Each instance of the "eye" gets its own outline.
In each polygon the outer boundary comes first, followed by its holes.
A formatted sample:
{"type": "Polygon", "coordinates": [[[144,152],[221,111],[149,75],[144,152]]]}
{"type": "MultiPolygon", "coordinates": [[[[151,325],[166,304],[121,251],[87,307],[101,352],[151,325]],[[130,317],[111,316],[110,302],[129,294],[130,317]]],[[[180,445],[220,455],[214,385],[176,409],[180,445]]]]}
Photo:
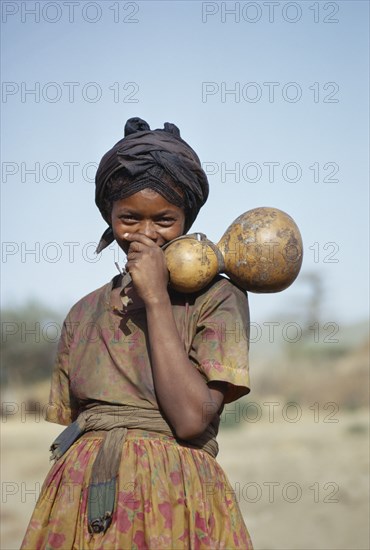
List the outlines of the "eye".
{"type": "Polygon", "coordinates": [[[157,219],[156,222],[156,223],[161,225],[166,226],[172,225],[175,221],[173,218],[167,216],[163,216],[163,217],[157,219]]]}
{"type": "Polygon", "coordinates": [[[134,215],[130,214],[124,214],[118,217],[122,223],[135,223],[139,220],[134,215]]]}

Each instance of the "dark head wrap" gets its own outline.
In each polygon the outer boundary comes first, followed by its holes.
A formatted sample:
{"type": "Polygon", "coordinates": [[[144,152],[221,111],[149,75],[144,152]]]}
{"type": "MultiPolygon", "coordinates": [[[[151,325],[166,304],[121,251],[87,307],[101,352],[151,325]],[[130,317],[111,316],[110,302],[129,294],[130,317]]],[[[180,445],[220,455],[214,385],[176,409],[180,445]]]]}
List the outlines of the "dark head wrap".
{"type": "MultiPolygon", "coordinates": [[[[143,189],[148,188],[155,190],[171,203],[183,208],[185,213],[185,233],[190,228],[200,209],[207,200],[209,190],[207,177],[201,166],[200,160],[195,152],[180,136],[180,131],[174,124],[165,123],[164,128],[151,131],[149,125],[143,120],[139,118],[130,118],[125,125],[125,137],[103,156],[98,168],[95,179],[96,187],[95,201],[103,217],[110,226],[110,212],[107,203],[127,197],[143,189]],[[111,188],[109,184],[114,177],[119,175],[122,185],[111,188]]],[[[109,227],[103,235],[97,248],[97,253],[101,251],[114,240],[112,229],[109,227]]]]}

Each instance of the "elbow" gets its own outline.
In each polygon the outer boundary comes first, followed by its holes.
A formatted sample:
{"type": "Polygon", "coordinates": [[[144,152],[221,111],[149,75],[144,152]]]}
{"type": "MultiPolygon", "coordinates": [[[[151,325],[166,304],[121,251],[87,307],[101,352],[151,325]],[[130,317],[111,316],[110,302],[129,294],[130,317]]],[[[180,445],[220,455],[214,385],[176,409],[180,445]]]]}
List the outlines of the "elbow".
{"type": "Polygon", "coordinates": [[[205,428],[203,426],[201,430],[195,429],[193,429],[193,427],[189,427],[189,429],[183,428],[176,430],[176,435],[178,439],[185,441],[190,441],[198,437],[204,432],[205,428]]]}
{"type": "Polygon", "coordinates": [[[186,441],[194,439],[202,435],[205,430],[207,425],[198,418],[189,418],[183,419],[181,423],[175,427],[175,432],[177,437],[182,440],[186,441]]]}

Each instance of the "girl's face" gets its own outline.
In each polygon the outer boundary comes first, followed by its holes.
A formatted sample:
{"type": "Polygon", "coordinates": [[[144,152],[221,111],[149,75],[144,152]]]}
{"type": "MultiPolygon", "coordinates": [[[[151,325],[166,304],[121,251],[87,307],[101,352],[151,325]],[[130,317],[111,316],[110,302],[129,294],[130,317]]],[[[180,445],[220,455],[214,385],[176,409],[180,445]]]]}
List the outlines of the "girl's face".
{"type": "Polygon", "coordinates": [[[185,216],[183,209],[176,206],[169,202],[161,195],[155,191],[150,189],[144,189],[128,197],[118,200],[113,203],[111,218],[112,229],[117,242],[124,252],[127,254],[130,243],[123,238],[123,233],[141,233],[149,238],[159,246],[162,246],[173,239],[184,234],[185,216]]]}

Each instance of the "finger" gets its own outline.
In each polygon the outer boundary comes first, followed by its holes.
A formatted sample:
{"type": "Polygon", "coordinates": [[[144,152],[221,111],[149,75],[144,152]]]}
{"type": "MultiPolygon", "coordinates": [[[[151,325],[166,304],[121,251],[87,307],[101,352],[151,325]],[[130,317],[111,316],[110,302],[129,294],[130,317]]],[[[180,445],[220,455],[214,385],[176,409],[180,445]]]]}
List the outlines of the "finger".
{"type": "Polygon", "coordinates": [[[148,246],[154,247],[158,246],[154,241],[145,235],[137,232],[138,233],[124,233],[122,237],[122,238],[131,243],[136,242],[141,243],[148,246]]]}
{"type": "Polygon", "coordinates": [[[125,268],[126,272],[132,273],[133,270],[137,267],[137,263],[133,260],[131,260],[126,263],[125,268]]]}
{"type": "Polygon", "coordinates": [[[128,255],[134,253],[134,252],[138,252],[139,253],[144,251],[145,249],[145,245],[138,241],[132,241],[129,246],[128,253],[128,255]]]}

